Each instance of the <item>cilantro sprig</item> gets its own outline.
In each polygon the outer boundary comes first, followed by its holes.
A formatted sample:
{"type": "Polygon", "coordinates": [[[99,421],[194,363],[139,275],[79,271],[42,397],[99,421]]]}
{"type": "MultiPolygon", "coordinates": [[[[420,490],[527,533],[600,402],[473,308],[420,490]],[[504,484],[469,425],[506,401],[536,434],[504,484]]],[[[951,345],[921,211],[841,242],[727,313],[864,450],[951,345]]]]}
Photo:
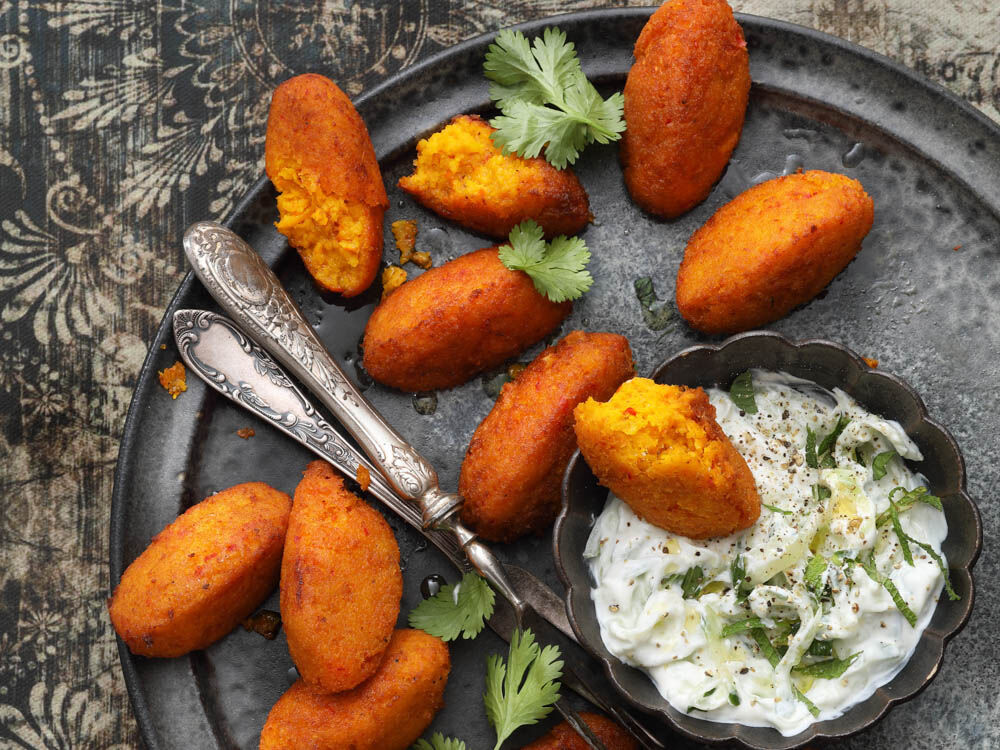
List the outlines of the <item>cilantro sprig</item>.
{"type": "Polygon", "coordinates": [[[502,114],[489,122],[496,130],[492,136],[494,143],[506,153],[514,153],[527,158],[537,157],[543,150],[548,162],[559,170],[574,163],[583,149],[595,141],[602,144],[618,140],[625,129],[623,115],[624,97],[619,91],[604,100],[583,73],[573,43],[567,41],[565,33],[556,27],[549,27],[531,42],[521,32],[508,29],[500,31],[487,51],[484,66],[485,76],[491,80],[489,94],[502,114]]]}
{"type": "Polygon", "coordinates": [[[460,636],[465,639],[475,638],[484,627],[485,620],[492,616],[496,596],[485,580],[477,574],[471,572],[464,575],[459,585],[443,585],[437,594],[421,602],[410,614],[408,620],[411,627],[422,630],[445,641],[457,640],[460,636]]]}
{"type": "Polygon", "coordinates": [[[495,653],[488,658],[484,701],[488,718],[497,735],[495,750],[519,727],[536,723],[550,713],[559,695],[563,664],[559,648],[553,644],[542,648],[535,642],[534,635],[530,630],[515,631],[511,639],[507,663],[495,653]]]}
{"type": "Polygon", "coordinates": [[[586,268],[591,256],[585,242],[576,236],[571,238],[561,235],[546,244],[543,230],[534,220],[525,220],[511,230],[508,243],[499,248],[499,259],[508,269],[524,271],[531,279],[537,291],[553,302],[560,302],[577,299],[593,285],[593,278],[586,268]]]}
{"type": "Polygon", "coordinates": [[[464,742],[453,738],[445,738],[440,732],[436,732],[431,736],[430,740],[424,739],[418,740],[413,746],[412,750],[466,750],[466,746],[464,742]]]}
{"type": "Polygon", "coordinates": [[[756,414],[758,410],[756,403],[751,372],[748,370],[737,376],[732,382],[729,393],[731,399],[736,406],[744,412],[748,414],[756,414]]]}

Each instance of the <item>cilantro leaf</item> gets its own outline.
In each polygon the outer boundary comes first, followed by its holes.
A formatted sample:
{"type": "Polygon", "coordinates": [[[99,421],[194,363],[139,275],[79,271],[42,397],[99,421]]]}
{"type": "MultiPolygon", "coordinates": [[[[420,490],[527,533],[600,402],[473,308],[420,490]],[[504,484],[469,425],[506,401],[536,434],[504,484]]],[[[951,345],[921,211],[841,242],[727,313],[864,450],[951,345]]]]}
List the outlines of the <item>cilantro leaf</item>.
{"type": "Polygon", "coordinates": [[[451,585],[442,586],[440,591],[436,595],[421,602],[410,614],[408,620],[410,626],[423,631],[447,641],[455,640],[460,636],[466,639],[475,638],[483,628],[485,621],[493,614],[495,594],[486,581],[477,574],[471,572],[466,574],[457,586],[451,585]]]}
{"type": "Polygon", "coordinates": [[[464,742],[453,738],[446,738],[439,732],[435,732],[429,741],[425,739],[420,739],[412,746],[412,750],[466,750],[466,746],[464,742]]]}
{"type": "Polygon", "coordinates": [[[755,414],[758,410],[754,395],[752,377],[749,370],[736,377],[732,382],[729,393],[731,399],[737,407],[747,414],[755,414]]]}
{"type": "Polygon", "coordinates": [[[575,237],[571,238],[561,235],[555,238],[549,243],[545,243],[543,230],[535,221],[527,220],[519,224],[510,231],[509,243],[499,248],[499,259],[509,269],[523,271],[528,274],[538,292],[554,302],[561,302],[578,298],[592,286],[593,278],[586,268],[590,258],[590,253],[582,239],[575,237]]]}
{"type": "Polygon", "coordinates": [[[558,698],[563,664],[558,647],[553,645],[540,648],[530,630],[516,630],[511,639],[508,661],[505,665],[500,655],[492,654],[487,661],[486,689],[484,700],[487,716],[498,736],[494,750],[498,750],[504,741],[520,726],[534,724],[549,714],[558,698]]]}
{"type": "Polygon", "coordinates": [[[530,43],[520,31],[502,30],[488,49],[484,64],[485,75],[491,81],[489,93],[502,114],[489,122],[496,130],[492,135],[495,144],[506,153],[516,153],[525,158],[537,157],[544,149],[546,159],[559,170],[574,162],[584,148],[592,142],[605,143],[619,139],[625,128],[623,113],[624,98],[619,92],[604,100],[583,73],[573,43],[567,41],[565,33],[555,27],[548,27],[530,43]]]}
{"type": "Polygon", "coordinates": [[[890,450],[880,453],[875,456],[872,462],[873,479],[877,480],[881,479],[886,475],[888,463],[897,455],[896,450],[890,450]]]}

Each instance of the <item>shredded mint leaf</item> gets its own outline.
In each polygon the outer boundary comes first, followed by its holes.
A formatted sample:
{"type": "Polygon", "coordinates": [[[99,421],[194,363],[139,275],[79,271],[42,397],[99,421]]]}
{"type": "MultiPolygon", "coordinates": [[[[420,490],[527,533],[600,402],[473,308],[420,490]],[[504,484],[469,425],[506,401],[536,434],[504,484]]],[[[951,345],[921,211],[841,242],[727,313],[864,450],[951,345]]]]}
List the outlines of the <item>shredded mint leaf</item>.
{"type": "Polygon", "coordinates": [[[807,665],[800,664],[793,667],[793,671],[800,674],[822,679],[835,679],[841,677],[851,665],[862,653],[857,652],[844,659],[833,658],[807,665]]]}
{"type": "Polygon", "coordinates": [[[761,502],[761,506],[764,507],[773,512],[785,515],[793,515],[793,511],[783,509],[766,503],[761,502]]]}
{"type": "Polygon", "coordinates": [[[833,641],[814,639],[807,649],[806,654],[815,657],[828,657],[833,655],[833,641]]]}
{"type": "MultiPolygon", "coordinates": [[[[890,504],[895,503],[897,512],[901,513],[913,507],[917,502],[921,502],[943,512],[943,506],[939,497],[930,494],[927,488],[922,486],[908,492],[904,487],[896,486],[889,494],[890,504]],[[899,499],[895,499],[898,493],[900,495],[899,499]]],[[[876,519],[876,526],[880,527],[891,520],[890,510],[885,510],[876,519]]]]}
{"type": "Polygon", "coordinates": [[[506,153],[515,153],[528,158],[537,157],[544,149],[544,156],[555,168],[562,169],[574,162],[585,147],[593,142],[606,143],[620,139],[625,127],[623,116],[624,97],[619,92],[604,100],[583,73],[574,46],[558,28],[550,27],[530,43],[520,31],[502,30],[488,50],[484,64],[485,76],[491,80],[490,96],[502,113],[489,122],[496,130],[492,136],[494,143],[506,153]]]}
{"type": "Polygon", "coordinates": [[[519,727],[534,724],[549,714],[558,698],[563,665],[559,648],[553,645],[540,648],[530,630],[516,630],[511,639],[507,664],[495,653],[487,659],[486,691],[484,697],[487,716],[497,735],[497,742],[493,750],[499,750],[503,742],[519,727]]]}
{"type": "Polygon", "coordinates": [[[671,318],[671,308],[664,302],[657,307],[653,307],[660,302],[656,296],[651,277],[642,277],[634,281],[634,289],[641,308],[644,322],[650,330],[659,331],[666,328],[671,318]]]}
{"type": "Polygon", "coordinates": [[[799,700],[805,704],[807,709],[813,717],[818,717],[819,713],[820,713],[818,707],[795,686],[792,686],[793,693],[796,697],[799,700]]]}
{"type": "Polygon", "coordinates": [[[832,432],[827,435],[821,442],[818,449],[818,454],[832,453],[839,437],[850,422],[848,415],[841,414],[832,432]]]}
{"type": "Polygon", "coordinates": [[[816,501],[821,502],[832,497],[832,491],[827,487],[817,483],[812,486],[812,491],[813,497],[816,501]]]}
{"type": "Polygon", "coordinates": [[[508,269],[524,271],[531,279],[537,291],[553,302],[561,302],[578,298],[592,286],[593,278],[586,268],[591,256],[583,240],[577,237],[570,238],[560,235],[547,244],[544,240],[544,231],[535,221],[527,220],[519,224],[510,231],[509,243],[499,247],[499,259],[508,269]]]}
{"type": "Polygon", "coordinates": [[[737,601],[744,601],[749,595],[753,588],[747,583],[745,566],[742,554],[737,554],[730,564],[730,570],[732,583],[737,595],[737,601]]]}
{"type": "Polygon", "coordinates": [[[701,588],[701,584],[704,578],[703,572],[701,566],[695,566],[687,570],[681,584],[683,594],[683,598],[696,598],[701,588]]]}
{"type": "Polygon", "coordinates": [[[862,561],[858,561],[861,566],[872,580],[882,586],[889,594],[897,608],[911,626],[915,627],[917,620],[916,614],[911,610],[894,584],[889,577],[881,575],[876,568],[873,560],[870,559],[866,562],[862,561]]]}
{"type": "Polygon", "coordinates": [[[458,585],[457,597],[454,585],[444,585],[436,595],[421,602],[410,614],[408,620],[410,627],[421,630],[447,641],[455,640],[460,636],[465,639],[475,638],[483,628],[486,620],[492,615],[495,601],[495,594],[486,581],[476,573],[467,573],[458,585]]]}
{"type": "Polygon", "coordinates": [[[816,449],[816,436],[812,429],[807,426],[807,433],[805,451],[805,458],[807,466],[818,470],[819,466],[816,449]]]}
{"type": "Polygon", "coordinates": [[[911,551],[908,542],[908,537],[902,529],[897,508],[894,502],[890,500],[890,506],[888,510],[894,531],[898,539],[901,550],[906,561],[912,568],[914,564],[911,551]]]}
{"type": "Polygon", "coordinates": [[[757,643],[762,655],[771,665],[773,669],[780,663],[781,656],[772,644],[763,628],[752,628],[750,631],[751,635],[757,643]]]}
{"type": "Polygon", "coordinates": [[[827,567],[827,562],[825,558],[820,555],[814,555],[808,562],[804,574],[805,583],[808,589],[818,596],[821,592],[824,586],[822,576],[827,567]]]}
{"type": "Polygon", "coordinates": [[[951,583],[949,570],[943,558],[935,551],[931,545],[909,537],[909,541],[921,547],[937,564],[944,578],[944,586],[948,596],[951,600],[955,601],[961,598],[954,590],[951,583]]]}
{"type": "Polygon", "coordinates": [[[873,480],[881,480],[887,473],[887,467],[892,458],[898,455],[894,449],[879,453],[875,456],[872,463],[873,480]]]}
{"type": "Polygon", "coordinates": [[[458,739],[446,738],[439,732],[435,732],[429,741],[426,739],[420,739],[412,746],[412,750],[466,750],[466,744],[458,739]]]}
{"type": "Polygon", "coordinates": [[[729,393],[731,399],[738,408],[748,414],[756,414],[758,410],[755,399],[751,372],[749,370],[735,377],[731,385],[729,393]]]}
{"type": "Polygon", "coordinates": [[[721,632],[721,637],[725,638],[742,633],[750,630],[759,628],[763,629],[765,624],[758,618],[750,618],[745,620],[739,621],[726,625],[721,632]]]}
{"type": "Polygon", "coordinates": [[[734,706],[739,706],[741,702],[739,695],[734,691],[729,694],[729,702],[734,706]]]}
{"type": "Polygon", "coordinates": [[[862,466],[866,466],[867,462],[864,455],[863,450],[861,446],[856,446],[854,453],[855,462],[862,466]]]}

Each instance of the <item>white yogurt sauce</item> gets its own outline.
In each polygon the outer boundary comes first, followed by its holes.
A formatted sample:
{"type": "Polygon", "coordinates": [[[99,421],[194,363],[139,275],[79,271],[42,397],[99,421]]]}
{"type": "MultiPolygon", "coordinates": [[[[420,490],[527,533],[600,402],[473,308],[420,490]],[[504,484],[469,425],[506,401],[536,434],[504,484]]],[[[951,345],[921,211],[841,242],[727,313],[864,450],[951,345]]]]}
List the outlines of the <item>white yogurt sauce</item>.
{"type": "MultiPolygon", "coordinates": [[[[708,391],[719,423],[751,468],[763,505],[760,519],[750,528],[725,538],[694,540],[672,534],[639,519],[624,502],[612,495],[594,527],[585,551],[595,585],[591,592],[606,648],[624,662],[647,672],[665,699],[678,710],[706,720],[775,727],[785,736],[797,734],[815,721],[833,718],[867,697],[901,671],[931,617],[944,581],[936,560],[921,547],[911,543],[913,566],[906,562],[891,521],[876,526],[876,519],[890,508],[889,494],[897,486],[909,491],[927,484],[923,477],[908,470],[899,456],[888,461],[884,478],[873,479],[872,457],[891,449],[905,459],[922,460],[920,452],[898,423],[871,415],[839,388],[831,393],[812,383],[786,374],[755,370],[752,374],[758,413],[744,415],[723,390],[708,391]],[[816,433],[818,445],[843,415],[850,419],[831,452],[836,467],[809,468],[806,458],[807,427],[816,433]],[[911,627],[884,586],[874,581],[860,565],[842,559],[871,560],[879,574],[890,579],[917,620],[911,627]],[[791,668],[859,654],[841,676],[832,679],[812,676],[791,668]],[[696,566],[702,570],[701,595],[684,597],[681,577],[696,566]],[[784,653],[773,668],[755,637],[762,632],[784,653]],[[764,629],[722,636],[724,627],[758,617],[764,629]],[[733,585],[732,563],[738,555],[746,572],[741,598],[733,585]],[[807,586],[805,570],[812,559],[827,561],[825,570],[807,586]],[[805,654],[815,639],[823,644],[833,655],[822,657],[805,654]]],[[[943,513],[919,501],[898,515],[904,534],[929,545],[937,554],[948,531],[943,513]]]]}

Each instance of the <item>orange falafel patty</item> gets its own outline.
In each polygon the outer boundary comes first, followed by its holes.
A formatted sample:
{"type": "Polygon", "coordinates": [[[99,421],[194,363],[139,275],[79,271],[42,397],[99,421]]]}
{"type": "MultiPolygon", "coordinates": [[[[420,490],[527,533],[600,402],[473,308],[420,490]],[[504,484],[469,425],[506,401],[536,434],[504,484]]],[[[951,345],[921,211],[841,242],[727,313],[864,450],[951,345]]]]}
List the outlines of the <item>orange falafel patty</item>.
{"type": "Polygon", "coordinates": [[[374,675],[352,690],[331,695],[318,691],[301,680],[294,683],[271,709],[261,734],[259,750],[286,750],[298,748],[316,750],[405,750],[420,736],[443,705],[443,695],[450,669],[449,647],[442,641],[419,630],[403,629],[393,633],[383,660],[374,675]]]}
{"type": "Polygon", "coordinates": [[[398,546],[390,526],[380,514],[344,487],[343,480],[326,461],[310,462],[295,492],[281,567],[280,608],[290,654],[304,682],[327,692],[349,690],[371,676],[378,668],[398,618],[402,588],[398,546]]]}
{"type": "Polygon", "coordinates": [[[646,378],[635,378],[624,383],[606,404],[590,400],[575,408],[575,428],[581,452],[601,484],[609,488],[646,521],[668,531],[695,539],[723,536],[752,525],[760,515],[760,501],[751,470],[715,420],[715,411],[703,389],[658,384],[646,378]]]}
{"type": "Polygon", "coordinates": [[[317,74],[305,74],[289,79],[277,87],[272,98],[268,119],[265,152],[266,173],[279,192],[277,203],[280,218],[275,226],[298,251],[309,273],[322,288],[350,297],[359,294],[372,284],[381,260],[383,243],[383,219],[388,201],[374,151],[365,124],[348,97],[330,80],[317,74]]]}
{"type": "Polygon", "coordinates": [[[206,647],[228,633],[250,614],[276,586],[292,501],[288,495],[258,481],[237,485],[217,493],[192,506],[152,539],[150,544],[126,569],[108,604],[110,622],[132,653],[150,657],[175,657],[206,647]]]}
{"type": "Polygon", "coordinates": [[[590,397],[602,401],[610,397],[620,384],[635,374],[629,341],[617,334],[572,331],[557,344],[544,350],[512,382],[505,384],[494,407],[476,429],[461,468],[459,492],[465,500],[461,518],[486,540],[510,541],[529,532],[541,532],[553,521],[559,510],[561,477],[577,444],[573,426],[573,407],[590,397]]]}
{"type": "Polygon", "coordinates": [[[557,170],[541,157],[527,159],[513,154],[503,154],[490,137],[495,129],[476,115],[459,115],[440,131],[418,143],[414,174],[399,179],[399,186],[432,211],[467,228],[498,238],[506,238],[512,228],[528,218],[536,221],[550,238],[559,234],[571,235],[580,232],[591,219],[587,195],[575,174],[569,169],[557,170]]]}
{"type": "Polygon", "coordinates": [[[402,285],[376,307],[367,323],[363,340],[363,365],[372,378],[381,383],[405,391],[417,392],[452,387],[465,382],[478,373],[498,365],[539,341],[556,328],[572,310],[572,302],[553,303],[537,291],[527,273],[509,270],[499,259],[496,247],[469,253],[430,270],[402,285]]]}
{"type": "Polygon", "coordinates": [[[636,61],[629,72],[624,89],[624,117],[627,127],[623,135],[620,153],[626,185],[631,196],[644,210],[667,219],[681,215],[705,199],[725,168],[741,134],[750,88],[749,59],[742,31],[725,0],[668,0],[652,15],[641,32],[634,49],[636,61]]]}
{"type": "MultiPolygon", "coordinates": [[[[608,750],[638,750],[639,746],[623,727],[603,715],[590,712],[581,712],[579,716],[602,742],[608,750]]],[[[521,750],[588,750],[589,746],[566,721],[555,726],[547,735],[525,746],[521,750]]]]}
{"type": "Polygon", "coordinates": [[[809,171],[776,178],[756,185],[721,207],[689,240],[677,275],[676,298],[679,311],[692,327],[707,333],[734,333],[769,324],[813,298],[839,274],[856,255],[873,222],[873,202],[859,182],[844,175],[819,171],[809,171]]]}

